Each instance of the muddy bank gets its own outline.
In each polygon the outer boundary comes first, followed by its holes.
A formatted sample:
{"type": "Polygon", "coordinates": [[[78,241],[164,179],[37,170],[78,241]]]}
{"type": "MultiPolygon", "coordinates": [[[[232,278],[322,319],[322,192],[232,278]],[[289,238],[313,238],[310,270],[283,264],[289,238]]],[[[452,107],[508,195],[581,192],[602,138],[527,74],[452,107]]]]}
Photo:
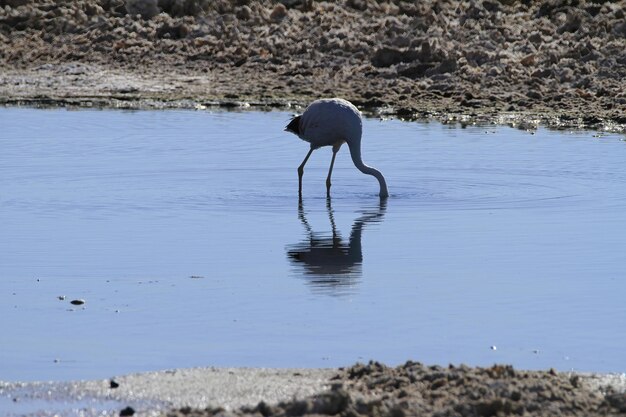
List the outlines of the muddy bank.
{"type": "Polygon", "coordinates": [[[367,365],[358,364],[343,370],[334,378],[331,390],[313,397],[285,402],[273,405],[262,402],[255,407],[229,411],[219,408],[209,408],[202,410],[186,408],[169,412],[166,416],[294,416],[311,415],[368,416],[488,416],[521,415],[544,416],[609,416],[626,415],[625,379],[620,379],[621,385],[607,386],[597,386],[593,378],[574,374],[559,373],[552,370],[545,372],[515,370],[511,367],[498,365],[488,368],[426,366],[413,362],[394,368],[371,362],[367,365]]]}
{"type": "Polygon", "coordinates": [[[546,0],[540,2],[491,0],[473,1],[395,1],[351,0],[332,2],[293,0],[216,0],[89,0],[67,1],[37,0],[1,0],[0,5],[0,104],[103,106],[132,108],[195,107],[206,105],[238,106],[243,103],[271,107],[301,105],[319,97],[342,96],[362,107],[405,118],[436,118],[443,121],[492,121],[532,128],[540,123],[558,127],[587,127],[623,132],[626,124],[626,90],[622,81],[626,78],[626,1],[546,0]]]}

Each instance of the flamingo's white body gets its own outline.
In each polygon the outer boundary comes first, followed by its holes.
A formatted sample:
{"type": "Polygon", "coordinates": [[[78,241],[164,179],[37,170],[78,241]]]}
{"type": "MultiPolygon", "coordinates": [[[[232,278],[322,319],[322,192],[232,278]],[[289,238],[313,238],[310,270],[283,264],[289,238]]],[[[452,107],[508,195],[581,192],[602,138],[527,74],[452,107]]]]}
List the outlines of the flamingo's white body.
{"type": "Polygon", "coordinates": [[[311,147],[302,163],[298,168],[299,180],[299,190],[300,196],[302,191],[302,178],[305,164],[314,150],[324,146],[333,146],[333,154],[326,183],[327,187],[327,195],[330,196],[331,179],[332,171],[336,155],[343,143],[347,143],[354,165],[363,173],[374,176],[379,181],[381,198],[389,197],[386,182],[382,174],[377,170],[364,164],[361,157],[361,148],[362,126],[361,113],[354,105],[347,101],[339,98],[317,100],[310,104],[301,116],[294,117],[284,130],[295,134],[305,141],[309,142],[311,147]]]}

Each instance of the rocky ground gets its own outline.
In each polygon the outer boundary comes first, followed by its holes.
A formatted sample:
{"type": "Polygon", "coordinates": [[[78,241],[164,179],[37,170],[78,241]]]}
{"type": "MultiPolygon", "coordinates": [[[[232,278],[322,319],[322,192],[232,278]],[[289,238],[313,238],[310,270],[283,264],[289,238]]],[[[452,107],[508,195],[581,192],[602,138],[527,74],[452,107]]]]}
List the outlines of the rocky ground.
{"type": "Polygon", "coordinates": [[[491,0],[432,0],[406,1],[344,0],[333,2],[301,0],[0,0],[0,103],[11,104],[134,107],[194,107],[208,104],[234,106],[243,104],[278,106],[306,103],[318,97],[342,96],[367,109],[377,109],[404,118],[434,117],[446,121],[492,121],[532,127],[540,123],[560,127],[589,127],[623,132],[626,125],[626,1],[554,0],[535,1],[491,0]]]}
{"type": "Polygon", "coordinates": [[[626,415],[626,393],[609,389],[603,390],[592,387],[580,376],[549,371],[545,372],[515,371],[512,367],[497,365],[487,368],[425,366],[419,363],[409,362],[396,368],[391,368],[372,362],[366,365],[358,365],[342,370],[331,390],[326,393],[306,399],[271,405],[261,402],[255,407],[229,411],[217,408],[194,410],[188,408],[172,411],[166,415],[170,417],[193,416],[264,416],[337,415],[347,417],[370,416],[374,417],[435,416],[581,416],[589,417],[626,415]]]}

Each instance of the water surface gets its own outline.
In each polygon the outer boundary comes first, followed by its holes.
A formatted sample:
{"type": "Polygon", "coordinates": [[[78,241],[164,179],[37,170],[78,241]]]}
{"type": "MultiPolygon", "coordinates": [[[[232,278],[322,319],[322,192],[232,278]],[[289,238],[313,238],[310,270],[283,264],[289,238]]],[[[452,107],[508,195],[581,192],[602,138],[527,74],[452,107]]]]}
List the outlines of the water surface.
{"type": "Polygon", "coordinates": [[[304,199],[298,202],[296,169],[308,150],[307,144],[282,130],[290,115],[286,113],[179,111],[153,112],[37,110],[0,108],[0,367],[3,380],[59,380],[98,378],[138,371],[197,366],[328,367],[375,359],[393,365],[412,359],[431,364],[466,363],[474,366],[508,362],[520,368],[626,372],[626,281],[626,145],[622,137],[540,130],[534,134],[505,127],[449,127],[434,123],[364,120],[363,160],[384,172],[392,195],[384,205],[379,202],[377,181],[353,168],[346,148],[337,155],[331,202],[325,199],[325,179],[331,155],[330,147],[314,152],[304,172],[304,199]],[[85,306],[72,306],[70,299],[86,299],[85,306]]]}

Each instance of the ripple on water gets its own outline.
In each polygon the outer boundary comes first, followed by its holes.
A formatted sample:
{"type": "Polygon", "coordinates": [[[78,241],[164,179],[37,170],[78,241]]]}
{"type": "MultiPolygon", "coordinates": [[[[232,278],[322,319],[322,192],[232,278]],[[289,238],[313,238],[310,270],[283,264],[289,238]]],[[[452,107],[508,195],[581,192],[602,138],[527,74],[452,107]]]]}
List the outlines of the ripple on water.
{"type": "Polygon", "coordinates": [[[0,131],[0,314],[9,326],[0,361],[5,379],[80,379],[153,369],[193,366],[242,366],[313,367],[344,366],[362,358],[399,363],[411,358],[427,363],[492,364],[495,360],[522,367],[616,371],[622,365],[626,312],[623,301],[625,268],[624,259],[626,212],[626,146],[614,136],[596,140],[589,135],[539,130],[535,134],[499,127],[486,136],[482,128],[455,129],[441,125],[364,120],[363,159],[384,173],[392,196],[381,205],[376,180],[356,170],[345,147],[338,154],[334,170],[331,205],[327,203],[325,184],[331,149],[315,150],[306,166],[302,204],[298,201],[296,169],[308,151],[307,144],[282,131],[290,116],[285,113],[135,112],[0,109],[3,125],[0,131]],[[70,312],[58,295],[89,300],[86,308],[70,312]]]}

